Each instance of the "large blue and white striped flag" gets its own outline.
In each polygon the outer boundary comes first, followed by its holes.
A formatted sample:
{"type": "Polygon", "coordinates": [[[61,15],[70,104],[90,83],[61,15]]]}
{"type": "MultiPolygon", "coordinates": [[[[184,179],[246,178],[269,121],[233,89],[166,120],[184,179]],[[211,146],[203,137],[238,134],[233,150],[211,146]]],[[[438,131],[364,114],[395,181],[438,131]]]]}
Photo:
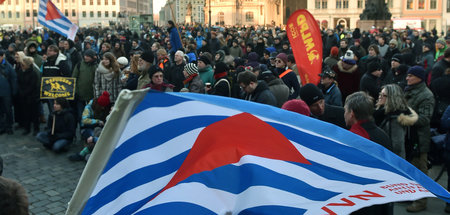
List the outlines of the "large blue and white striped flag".
{"type": "Polygon", "coordinates": [[[414,200],[426,197],[438,197],[450,203],[450,193],[407,162],[379,145],[339,127],[301,115],[269,106],[245,101],[221,97],[187,93],[131,92],[122,92],[113,112],[85,169],[68,208],[67,214],[264,214],[347,214],[358,209],[372,205],[398,201],[414,200]]]}
{"type": "Polygon", "coordinates": [[[78,26],[74,24],[65,16],[60,11],[50,0],[39,0],[38,22],[51,30],[56,32],[65,37],[73,41],[75,37],[78,30],[78,26]]]}

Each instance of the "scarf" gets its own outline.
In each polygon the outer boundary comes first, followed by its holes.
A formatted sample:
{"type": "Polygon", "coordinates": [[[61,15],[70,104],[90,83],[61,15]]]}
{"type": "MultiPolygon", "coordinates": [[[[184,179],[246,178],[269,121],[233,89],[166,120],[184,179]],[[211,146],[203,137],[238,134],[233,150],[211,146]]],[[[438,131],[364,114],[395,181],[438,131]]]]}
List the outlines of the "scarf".
{"type": "Polygon", "coordinates": [[[191,75],[183,81],[183,84],[186,85],[190,82],[197,76],[198,76],[198,73],[195,73],[191,75]]]}
{"type": "Polygon", "coordinates": [[[215,74],[214,75],[215,80],[217,80],[223,77],[227,76],[227,72],[223,72],[215,74]]]}

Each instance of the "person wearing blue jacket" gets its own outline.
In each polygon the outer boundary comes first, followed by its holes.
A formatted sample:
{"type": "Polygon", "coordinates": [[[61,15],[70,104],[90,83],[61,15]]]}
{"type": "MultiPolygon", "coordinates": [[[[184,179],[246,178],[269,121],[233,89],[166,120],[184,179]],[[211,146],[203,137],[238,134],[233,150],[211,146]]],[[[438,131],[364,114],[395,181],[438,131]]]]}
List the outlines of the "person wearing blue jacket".
{"type": "Polygon", "coordinates": [[[169,32],[170,36],[170,40],[171,48],[169,51],[172,57],[173,55],[174,57],[174,53],[181,48],[182,48],[182,44],[181,41],[180,36],[176,27],[173,21],[169,19],[168,24],[169,26],[167,30],[169,32]]]}
{"type": "Polygon", "coordinates": [[[11,65],[6,61],[5,56],[5,50],[0,49],[0,135],[4,133],[13,134],[12,126],[13,126],[12,101],[12,97],[17,91],[17,77],[15,72],[11,65]]]}

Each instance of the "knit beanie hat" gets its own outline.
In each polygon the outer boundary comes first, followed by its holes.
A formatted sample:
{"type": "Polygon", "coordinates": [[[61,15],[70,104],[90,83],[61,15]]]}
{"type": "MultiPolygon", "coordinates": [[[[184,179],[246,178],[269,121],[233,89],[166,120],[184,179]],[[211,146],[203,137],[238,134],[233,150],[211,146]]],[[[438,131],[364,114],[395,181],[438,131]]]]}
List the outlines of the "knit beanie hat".
{"type": "Polygon", "coordinates": [[[120,56],[117,60],[117,62],[121,65],[128,65],[128,59],[127,58],[122,56],[121,58],[120,56]]]}
{"type": "Polygon", "coordinates": [[[443,45],[444,47],[446,44],[446,42],[444,38],[440,38],[436,40],[436,43],[439,43],[443,45]]]}
{"type": "Polygon", "coordinates": [[[324,99],[323,93],[322,92],[316,85],[309,83],[305,85],[300,89],[300,98],[304,101],[305,101],[308,106],[309,106],[322,99],[324,99]]]}
{"type": "Polygon", "coordinates": [[[145,52],[141,54],[141,59],[142,59],[147,62],[149,63],[153,63],[154,57],[152,51],[145,51],[145,52]]]}
{"type": "Polygon", "coordinates": [[[303,115],[310,116],[310,111],[309,107],[303,100],[299,99],[293,99],[284,103],[281,108],[287,110],[298,113],[303,115]]]}
{"type": "Polygon", "coordinates": [[[95,58],[97,55],[95,51],[91,49],[87,49],[84,53],[84,56],[89,56],[87,57],[95,58]]]}
{"type": "Polygon", "coordinates": [[[193,63],[189,63],[185,65],[184,70],[190,75],[192,75],[198,73],[198,69],[196,65],[193,63]]]}
{"type": "Polygon", "coordinates": [[[389,43],[390,44],[395,44],[396,48],[398,45],[398,41],[394,39],[391,39],[389,43]]]}
{"type": "Polygon", "coordinates": [[[402,63],[402,57],[403,59],[402,54],[394,54],[391,59],[391,61],[395,61],[401,63],[402,63]]]}
{"type": "Polygon", "coordinates": [[[159,72],[163,72],[161,68],[159,66],[153,65],[152,65],[149,70],[149,78],[151,79],[155,73],[159,72]]]}
{"type": "Polygon", "coordinates": [[[426,73],[423,67],[421,66],[414,66],[410,68],[409,68],[407,72],[407,74],[411,74],[419,78],[423,81],[426,79],[426,73]]]}
{"type": "Polygon", "coordinates": [[[218,74],[220,73],[227,72],[229,71],[229,67],[223,62],[219,62],[215,65],[215,69],[214,74],[218,74]]]}
{"type": "Polygon", "coordinates": [[[368,64],[367,67],[367,72],[370,73],[375,72],[373,71],[381,70],[381,65],[379,61],[378,60],[374,60],[368,64]]]}
{"type": "Polygon", "coordinates": [[[204,65],[208,65],[211,64],[210,60],[206,56],[202,55],[198,60],[198,61],[202,61],[202,62],[206,64],[204,65]]]}
{"type": "Polygon", "coordinates": [[[347,51],[343,57],[343,62],[344,62],[350,65],[355,65],[356,63],[355,59],[354,61],[354,56],[355,56],[353,52],[354,51],[348,50],[347,51]]]}
{"type": "Polygon", "coordinates": [[[285,53],[281,53],[277,55],[276,58],[278,58],[282,60],[286,65],[288,60],[287,57],[287,55],[285,53]]]}
{"type": "Polygon", "coordinates": [[[426,47],[430,50],[434,49],[433,48],[433,46],[429,43],[424,43],[423,46],[426,47]]]}
{"type": "Polygon", "coordinates": [[[102,95],[97,98],[97,104],[98,104],[103,107],[108,107],[106,106],[110,105],[110,97],[109,99],[110,94],[106,91],[103,91],[102,95]]]}
{"type": "Polygon", "coordinates": [[[334,46],[331,48],[330,55],[333,56],[337,57],[338,55],[339,50],[338,47],[334,46]]]}

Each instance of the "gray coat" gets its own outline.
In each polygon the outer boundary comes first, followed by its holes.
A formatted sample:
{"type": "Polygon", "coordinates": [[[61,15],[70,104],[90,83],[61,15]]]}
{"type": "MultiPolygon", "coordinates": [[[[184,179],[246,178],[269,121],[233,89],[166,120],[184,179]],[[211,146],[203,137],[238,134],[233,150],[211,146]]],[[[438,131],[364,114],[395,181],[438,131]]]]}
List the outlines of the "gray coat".
{"type": "Polygon", "coordinates": [[[425,153],[429,151],[430,139],[430,120],[433,113],[435,101],[432,93],[426,86],[425,82],[421,82],[421,83],[407,87],[405,91],[405,97],[407,101],[409,106],[418,114],[418,119],[414,125],[411,129],[411,134],[413,135],[411,139],[413,145],[418,145],[421,153],[425,153]]]}
{"type": "Polygon", "coordinates": [[[406,158],[405,145],[405,138],[407,127],[414,125],[418,121],[418,116],[416,112],[410,108],[409,110],[409,114],[405,112],[400,114],[396,113],[392,113],[386,114],[383,120],[380,125],[380,128],[382,128],[390,138],[392,143],[394,153],[403,158],[406,158]]]}
{"type": "Polygon", "coordinates": [[[277,107],[280,107],[288,100],[289,94],[290,93],[289,89],[284,83],[281,79],[277,78],[268,83],[269,90],[270,90],[275,97],[277,101],[277,107]]]}

